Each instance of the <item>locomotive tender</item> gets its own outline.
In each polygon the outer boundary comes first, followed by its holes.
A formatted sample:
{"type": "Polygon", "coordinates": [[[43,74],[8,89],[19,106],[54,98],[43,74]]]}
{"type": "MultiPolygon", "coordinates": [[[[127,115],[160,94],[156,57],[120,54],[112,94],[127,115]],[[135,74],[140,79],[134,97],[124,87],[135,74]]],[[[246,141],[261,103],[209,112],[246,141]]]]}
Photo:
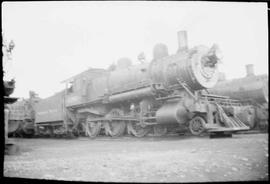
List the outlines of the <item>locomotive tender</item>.
{"type": "Polygon", "coordinates": [[[36,114],[35,123],[38,132],[60,133],[63,132],[76,132],[81,131],[86,135],[90,137],[95,137],[102,133],[115,137],[123,135],[126,132],[135,136],[140,137],[145,136],[152,129],[156,135],[161,135],[167,132],[168,128],[183,126],[188,127],[194,135],[198,135],[205,131],[212,132],[232,132],[250,129],[236,117],[226,111],[224,107],[233,106],[231,102],[218,96],[209,94],[202,94],[201,91],[205,89],[212,88],[216,83],[218,79],[218,72],[217,67],[219,59],[218,52],[218,48],[215,44],[210,48],[203,46],[199,46],[189,49],[187,43],[187,35],[185,31],[178,31],[178,40],[179,48],[176,54],[169,55],[166,45],[162,44],[158,44],[154,47],[153,54],[153,58],[151,62],[143,62],[137,65],[133,66],[128,58],[123,58],[118,61],[116,68],[111,68],[107,70],[91,68],[84,72],[64,81],[66,84],[66,89],[48,98],[40,100],[36,105],[35,110],[36,114]]]}

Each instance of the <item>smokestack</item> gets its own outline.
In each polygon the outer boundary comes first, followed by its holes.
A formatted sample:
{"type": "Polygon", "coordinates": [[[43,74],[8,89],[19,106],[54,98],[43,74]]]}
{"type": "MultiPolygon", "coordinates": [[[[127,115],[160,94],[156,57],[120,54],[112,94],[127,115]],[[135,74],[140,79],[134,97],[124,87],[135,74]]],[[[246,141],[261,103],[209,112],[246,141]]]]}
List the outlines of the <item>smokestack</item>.
{"type": "Polygon", "coordinates": [[[253,64],[250,64],[246,65],[246,74],[247,78],[249,76],[254,76],[254,68],[253,64]]]}
{"type": "Polygon", "coordinates": [[[187,32],[185,31],[178,31],[177,35],[178,37],[178,51],[176,52],[184,51],[182,50],[186,50],[188,49],[187,36],[187,32]]]}

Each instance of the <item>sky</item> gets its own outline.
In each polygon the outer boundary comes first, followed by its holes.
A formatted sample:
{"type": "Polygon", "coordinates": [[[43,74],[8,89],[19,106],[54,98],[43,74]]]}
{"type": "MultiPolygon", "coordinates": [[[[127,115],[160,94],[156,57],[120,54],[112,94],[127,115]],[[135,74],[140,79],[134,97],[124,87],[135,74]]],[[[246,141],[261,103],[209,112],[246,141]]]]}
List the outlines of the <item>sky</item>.
{"type": "Polygon", "coordinates": [[[2,2],[2,31],[6,39],[15,41],[15,47],[13,51],[12,60],[3,64],[6,71],[5,79],[16,78],[16,87],[14,93],[10,96],[27,98],[29,90],[33,90],[42,98],[48,97],[64,88],[62,81],[88,69],[89,67],[106,69],[111,63],[116,63],[119,58],[124,57],[130,58],[133,64],[138,64],[137,57],[139,53],[144,52],[147,61],[151,61],[154,44],[161,43],[166,44],[170,54],[174,54],[178,49],[177,36],[177,31],[186,30],[188,35],[188,47],[191,48],[198,45],[204,45],[211,47],[214,43],[218,44],[223,56],[222,61],[219,65],[219,71],[224,72],[227,79],[245,77],[245,64],[254,64],[255,74],[268,74],[268,42],[267,3],[229,2],[182,2],[178,1],[154,2],[141,1],[127,2],[123,1],[113,2],[108,1],[102,2],[87,1],[79,2],[45,2],[2,2]]]}

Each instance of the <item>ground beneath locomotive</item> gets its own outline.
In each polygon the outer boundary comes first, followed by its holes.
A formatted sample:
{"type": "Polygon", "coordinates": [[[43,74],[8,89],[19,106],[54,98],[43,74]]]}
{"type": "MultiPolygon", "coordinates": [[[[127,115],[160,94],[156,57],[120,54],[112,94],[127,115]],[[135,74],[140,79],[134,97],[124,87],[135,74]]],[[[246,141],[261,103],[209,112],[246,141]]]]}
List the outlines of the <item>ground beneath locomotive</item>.
{"type": "Polygon", "coordinates": [[[13,139],[20,147],[20,154],[11,156],[5,154],[4,161],[4,176],[9,177],[16,177],[42,179],[87,181],[124,182],[186,182],[231,181],[268,180],[268,134],[239,134],[229,138],[208,139],[210,137],[195,137],[181,136],[137,138],[132,137],[114,138],[102,137],[91,140],[87,138],[82,138],[69,140],[63,139],[13,139]]]}

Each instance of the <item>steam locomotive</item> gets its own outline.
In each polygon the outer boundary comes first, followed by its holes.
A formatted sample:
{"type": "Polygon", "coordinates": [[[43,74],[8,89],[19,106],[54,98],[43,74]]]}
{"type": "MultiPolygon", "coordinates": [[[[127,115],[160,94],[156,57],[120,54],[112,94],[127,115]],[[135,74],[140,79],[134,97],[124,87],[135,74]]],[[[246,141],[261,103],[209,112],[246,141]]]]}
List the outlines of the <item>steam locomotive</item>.
{"type": "Polygon", "coordinates": [[[218,79],[218,72],[217,67],[219,60],[219,49],[215,44],[210,48],[202,45],[189,49],[187,43],[187,35],[186,31],[178,31],[178,49],[177,54],[169,55],[166,45],[162,44],[157,44],[153,50],[153,58],[150,62],[142,61],[137,65],[132,65],[128,58],[122,58],[118,60],[116,67],[110,67],[108,70],[91,68],[64,81],[66,88],[50,97],[40,100],[35,106],[35,125],[37,134],[83,134],[92,138],[102,134],[117,137],[122,135],[126,132],[140,138],[151,131],[158,135],[165,134],[168,130],[183,127],[188,128],[192,134],[199,135],[204,132],[214,133],[244,131],[249,129],[236,115],[231,113],[228,109],[237,107],[237,104],[232,99],[208,93],[201,93],[206,89],[214,87],[218,79]]]}
{"type": "Polygon", "coordinates": [[[229,80],[225,80],[225,75],[221,73],[219,82],[212,88],[209,91],[216,94],[228,96],[235,99],[239,100],[242,105],[235,109],[236,114],[241,120],[243,122],[247,125],[252,129],[256,129],[267,130],[268,126],[268,77],[266,74],[260,75],[254,75],[254,66],[251,64],[246,65],[246,75],[245,77],[229,80]]]}

